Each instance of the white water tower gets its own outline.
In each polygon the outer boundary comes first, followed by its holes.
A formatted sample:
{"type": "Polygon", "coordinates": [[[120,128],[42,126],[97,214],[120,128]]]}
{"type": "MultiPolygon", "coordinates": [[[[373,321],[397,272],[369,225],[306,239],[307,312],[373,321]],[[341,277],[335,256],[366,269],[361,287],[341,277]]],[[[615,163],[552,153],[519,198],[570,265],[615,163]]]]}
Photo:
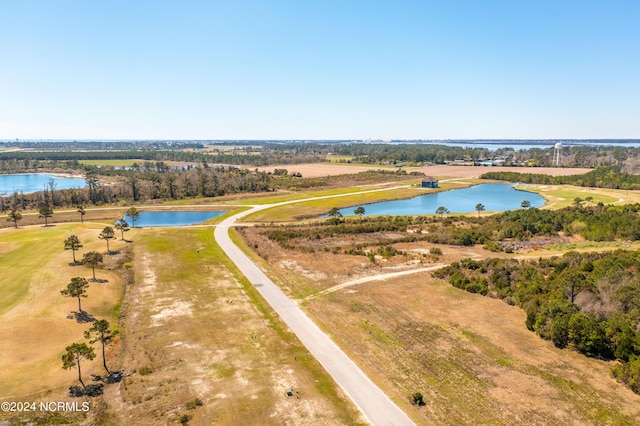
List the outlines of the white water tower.
{"type": "Polygon", "coordinates": [[[554,147],[554,160],[553,162],[555,166],[561,166],[562,154],[563,145],[562,142],[557,142],[554,147]]]}

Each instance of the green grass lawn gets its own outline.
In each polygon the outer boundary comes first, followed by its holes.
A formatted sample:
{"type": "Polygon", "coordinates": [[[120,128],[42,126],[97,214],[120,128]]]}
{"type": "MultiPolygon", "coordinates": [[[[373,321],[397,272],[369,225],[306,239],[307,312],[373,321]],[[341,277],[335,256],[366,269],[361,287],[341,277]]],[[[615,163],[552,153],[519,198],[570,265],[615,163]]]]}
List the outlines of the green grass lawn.
{"type": "Polygon", "coordinates": [[[548,202],[545,206],[547,208],[558,209],[573,205],[575,199],[580,198],[584,201],[588,196],[593,199],[589,202],[584,202],[583,206],[595,205],[600,202],[604,204],[611,204],[617,202],[618,198],[600,193],[607,190],[588,188],[582,188],[564,185],[557,189],[544,185],[519,184],[517,188],[537,193],[543,197],[547,198],[548,202]]]}
{"type": "Polygon", "coordinates": [[[49,277],[53,276],[52,271],[42,271],[41,268],[49,263],[52,257],[59,253],[63,249],[62,241],[69,235],[69,231],[64,227],[52,227],[32,228],[9,232],[5,230],[0,236],[0,254],[4,251],[2,247],[13,248],[0,256],[0,269],[7,272],[0,274],[0,316],[20,303],[29,291],[29,287],[35,272],[39,271],[49,277]]]}

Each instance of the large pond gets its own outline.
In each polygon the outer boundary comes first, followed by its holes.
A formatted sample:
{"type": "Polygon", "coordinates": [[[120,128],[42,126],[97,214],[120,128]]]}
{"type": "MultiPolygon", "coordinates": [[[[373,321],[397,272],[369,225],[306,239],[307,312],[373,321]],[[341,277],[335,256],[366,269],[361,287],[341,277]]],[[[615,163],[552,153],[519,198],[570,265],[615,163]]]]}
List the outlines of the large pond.
{"type": "MultiPolygon", "coordinates": [[[[482,184],[469,187],[424,195],[408,199],[383,202],[364,205],[366,215],[405,215],[434,214],[437,208],[442,206],[452,213],[467,213],[476,211],[476,204],[483,204],[486,211],[503,211],[521,208],[522,201],[526,200],[530,202],[532,207],[540,207],[544,205],[545,199],[536,193],[514,189],[510,184],[482,184]]],[[[354,216],[354,207],[339,210],[343,216],[354,216]]]]}
{"type": "Polygon", "coordinates": [[[49,183],[52,179],[55,185],[53,189],[60,189],[81,188],[86,185],[86,180],[79,178],[62,177],[50,174],[12,174],[10,175],[0,175],[0,196],[9,196],[15,192],[32,193],[46,189],[50,189],[49,183]]]}
{"type": "MultiPolygon", "coordinates": [[[[141,211],[139,217],[135,222],[136,227],[172,226],[179,226],[190,225],[200,223],[210,219],[221,215],[225,213],[225,211],[141,211]]],[[[125,219],[131,226],[133,222],[129,216],[125,215],[125,219]]]]}

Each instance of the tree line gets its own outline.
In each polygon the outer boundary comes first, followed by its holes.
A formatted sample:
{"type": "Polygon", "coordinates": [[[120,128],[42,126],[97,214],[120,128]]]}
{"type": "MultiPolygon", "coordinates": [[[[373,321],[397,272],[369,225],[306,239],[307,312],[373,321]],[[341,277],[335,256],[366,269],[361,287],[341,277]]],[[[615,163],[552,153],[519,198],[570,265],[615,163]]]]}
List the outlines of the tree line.
{"type": "MultiPolygon", "coordinates": [[[[324,161],[332,154],[354,157],[350,161],[373,164],[406,163],[414,165],[429,163],[442,164],[455,160],[478,161],[499,158],[507,165],[553,166],[553,147],[517,150],[517,146],[492,150],[484,148],[418,143],[407,141],[400,141],[393,143],[351,143],[347,141],[316,141],[303,143],[266,141],[234,141],[230,143],[211,143],[207,141],[126,141],[100,142],[89,142],[39,143],[35,142],[4,142],[0,146],[19,149],[0,151],[0,173],[23,170],[42,161],[50,167],[58,167],[82,160],[113,160],[136,159],[147,161],[159,161],[202,162],[252,166],[317,162],[324,161]]],[[[622,165],[633,170],[637,169],[640,153],[640,147],[592,145],[588,146],[564,146],[563,151],[563,167],[592,167],[622,165]]]]}
{"type": "Polygon", "coordinates": [[[41,191],[30,193],[16,192],[7,197],[0,197],[0,212],[10,211],[13,218],[22,210],[46,208],[52,210],[61,207],[81,207],[91,205],[98,206],[126,202],[130,203],[160,200],[172,200],[201,197],[206,198],[241,193],[271,192],[281,188],[292,190],[329,186],[346,179],[355,182],[377,182],[383,180],[391,180],[406,179],[407,174],[404,170],[399,171],[379,170],[362,172],[354,175],[305,178],[299,172],[289,172],[286,168],[278,169],[276,173],[230,167],[211,167],[202,165],[185,169],[172,169],[163,162],[154,162],[127,169],[117,169],[113,167],[98,168],[94,166],[87,166],[86,183],[85,188],[56,189],[53,180],[41,191]]]}
{"type": "MultiPolygon", "coordinates": [[[[437,244],[460,245],[468,246],[482,243],[486,249],[493,251],[507,250],[508,246],[503,247],[500,243],[507,240],[524,241],[540,236],[559,236],[561,232],[565,235],[579,234],[587,240],[598,241],[626,240],[631,241],[640,240],[640,203],[619,206],[598,204],[589,206],[584,205],[585,201],[577,200],[576,205],[553,211],[534,208],[523,208],[482,217],[462,216],[447,217],[445,212],[436,215],[359,217],[364,214],[364,207],[355,207],[354,212],[358,217],[342,217],[338,208],[333,208],[327,212],[327,220],[310,224],[288,224],[284,226],[270,227],[264,230],[265,236],[281,245],[284,249],[297,249],[308,252],[314,249],[305,246],[304,240],[320,240],[338,235],[368,234],[382,232],[400,233],[402,235],[384,239],[384,244],[404,242],[426,241],[437,244]]],[[[476,208],[479,213],[483,207],[480,203],[476,208]]]]}
{"type": "Polygon", "coordinates": [[[615,377],[629,385],[635,392],[640,393],[640,335],[637,331],[640,321],[640,258],[639,252],[618,250],[604,253],[584,253],[568,252],[564,256],[530,261],[520,261],[513,259],[487,259],[483,260],[463,259],[435,272],[434,276],[447,280],[452,285],[470,292],[499,298],[510,304],[519,306],[527,312],[526,326],[543,338],[552,341],[557,347],[573,349],[587,356],[621,361],[613,370],[615,377]]]}
{"type": "Polygon", "coordinates": [[[616,165],[617,166],[601,167],[582,175],[553,176],[542,174],[538,174],[511,172],[489,172],[480,176],[481,179],[503,180],[513,182],[550,185],[560,185],[564,184],[587,187],[636,190],[640,189],[640,175],[625,173],[622,166],[616,165]]]}
{"type": "MultiPolygon", "coordinates": [[[[107,382],[113,380],[112,373],[107,366],[105,349],[113,340],[118,333],[116,329],[112,329],[108,321],[104,319],[96,320],[84,312],[81,303],[82,298],[88,298],[89,280],[83,277],[77,276],[71,278],[66,287],[59,292],[63,296],[77,299],[78,307],[77,318],[88,318],[88,321],[92,322],[92,326],[83,333],[88,342],[74,343],[66,347],[61,359],[63,369],[70,369],[77,368],[78,378],[85,394],[95,394],[100,392],[101,386],[95,386],[90,389],[86,386],[82,378],[81,362],[90,361],[96,357],[92,344],[99,342],[101,347],[103,366],[108,375],[107,382]]],[[[90,251],[83,254],[82,262],[76,261],[76,251],[84,247],[77,235],[71,235],[64,240],[64,250],[72,250],[73,265],[82,264],[88,265],[92,267],[93,282],[97,281],[95,272],[95,268],[104,261],[103,255],[96,251],[90,251]]],[[[99,233],[98,238],[106,241],[107,255],[112,253],[109,246],[109,241],[116,238],[114,228],[107,226],[99,233]]],[[[124,233],[130,229],[123,216],[114,226],[119,230],[124,241],[124,233]]],[[[130,218],[137,219],[139,213],[134,207],[126,211],[130,218]]]]}

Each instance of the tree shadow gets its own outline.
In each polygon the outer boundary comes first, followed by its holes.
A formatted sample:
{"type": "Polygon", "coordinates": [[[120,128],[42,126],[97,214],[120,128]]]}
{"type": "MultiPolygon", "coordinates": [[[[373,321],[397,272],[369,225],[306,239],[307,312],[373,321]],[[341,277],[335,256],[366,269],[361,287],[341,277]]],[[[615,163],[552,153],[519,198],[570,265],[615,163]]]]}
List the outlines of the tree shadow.
{"type": "Polygon", "coordinates": [[[69,319],[74,319],[79,323],[92,323],[96,321],[96,318],[84,311],[78,312],[73,310],[71,314],[66,317],[69,319]]]}
{"type": "Polygon", "coordinates": [[[83,396],[95,397],[99,396],[103,394],[103,389],[104,385],[101,383],[97,383],[93,384],[89,384],[84,388],[80,386],[71,386],[69,389],[69,393],[71,397],[85,397],[83,396]]]}
{"type": "Polygon", "coordinates": [[[98,278],[94,279],[89,280],[96,283],[107,283],[110,281],[107,279],[103,279],[98,278]]]}
{"type": "Polygon", "coordinates": [[[70,266],[79,266],[84,264],[81,262],[77,262],[77,261],[75,262],[71,262],[67,264],[70,266]]]}
{"type": "Polygon", "coordinates": [[[108,384],[117,383],[123,380],[124,374],[122,371],[114,371],[109,375],[103,375],[105,376],[97,375],[91,375],[93,381],[98,382],[100,382],[108,384]]]}

